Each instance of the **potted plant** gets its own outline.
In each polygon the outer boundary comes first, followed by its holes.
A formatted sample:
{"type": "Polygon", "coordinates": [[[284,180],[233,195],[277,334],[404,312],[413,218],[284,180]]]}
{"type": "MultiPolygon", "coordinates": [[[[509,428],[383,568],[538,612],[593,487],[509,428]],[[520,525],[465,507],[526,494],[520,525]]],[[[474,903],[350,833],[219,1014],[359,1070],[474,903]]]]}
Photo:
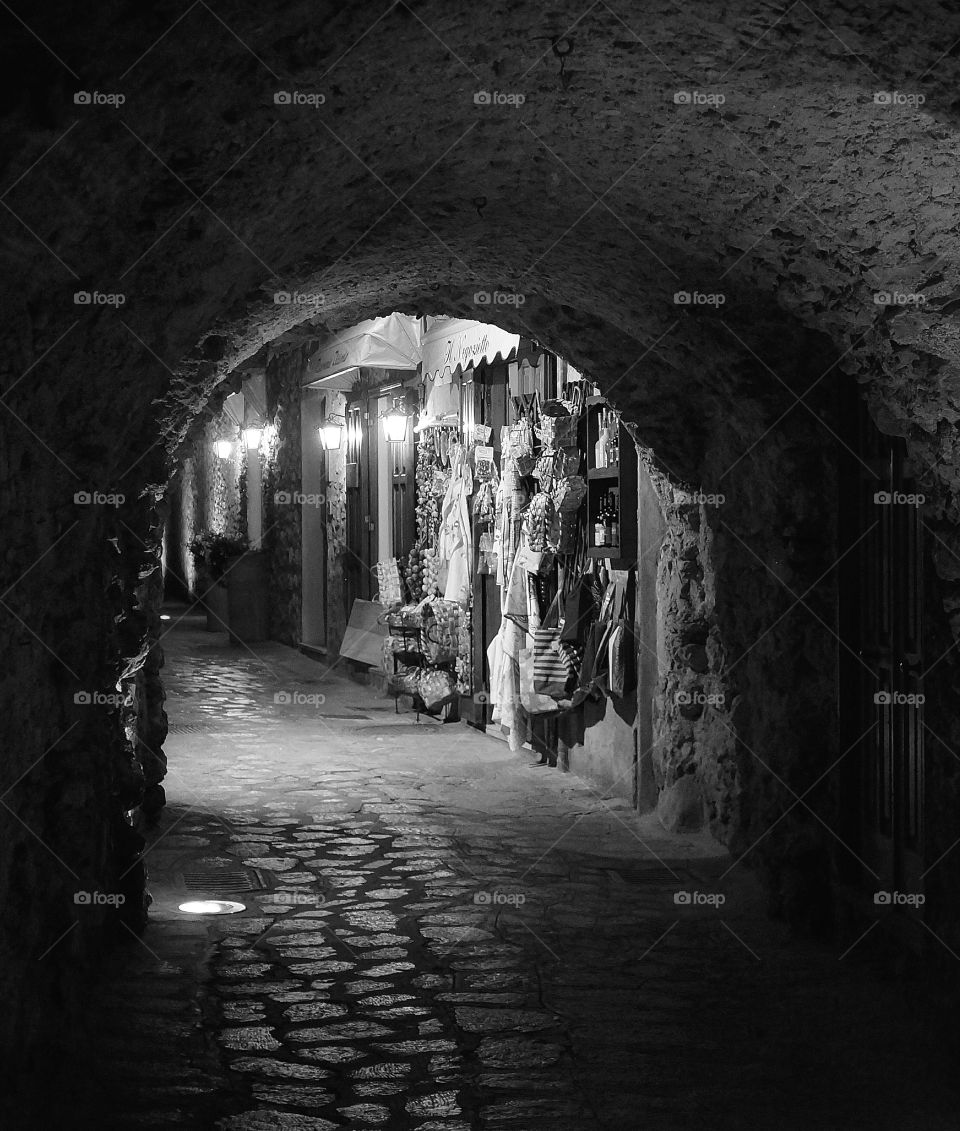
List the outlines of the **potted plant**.
{"type": "Polygon", "coordinates": [[[228,631],[228,606],[226,577],[231,561],[244,554],[247,549],[246,539],[236,535],[203,530],[193,538],[189,547],[196,568],[198,597],[207,611],[207,631],[228,631]]]}

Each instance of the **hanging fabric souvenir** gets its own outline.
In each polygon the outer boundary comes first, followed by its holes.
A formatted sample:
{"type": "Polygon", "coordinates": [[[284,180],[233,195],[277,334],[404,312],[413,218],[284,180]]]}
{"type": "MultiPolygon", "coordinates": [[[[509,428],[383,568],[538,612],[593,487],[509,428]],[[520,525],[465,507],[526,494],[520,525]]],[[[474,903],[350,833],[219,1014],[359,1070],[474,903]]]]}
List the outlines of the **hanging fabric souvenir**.
{"type": "Polygon", "coordinates": [[[472,564],[472,531],[468,498],[472,490],[472,476],[462,446],[457,444],[451,451],[452,464],[451,475],[441,508],[441,521],[437,547],[439,555],[447,564],[446,577],[441,573],[444,599],[462,604],[468,604],[472,596],[471,568],[472,564]]]}

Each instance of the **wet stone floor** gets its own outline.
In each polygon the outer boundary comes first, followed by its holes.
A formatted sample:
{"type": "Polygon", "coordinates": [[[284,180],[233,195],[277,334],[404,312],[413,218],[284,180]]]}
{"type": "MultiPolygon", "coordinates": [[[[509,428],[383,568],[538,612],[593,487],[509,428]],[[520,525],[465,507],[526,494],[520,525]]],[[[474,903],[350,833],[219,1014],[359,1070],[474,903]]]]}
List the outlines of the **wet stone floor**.
{"type": "Polygon", "coordinates": [[[533,756],[462,727],[395,713],[392,701],[277,644],[234,647],[189,617],[167,639],[169,803],[149,841],[151,923],[140,942],[130,942],[91,997],[92,1088],[76,1109],[73,1125],[112,1128],[324,1129],[369,1128],[426,1131],[730,1128],[956,1128],[957,1096],[943,1086],[939,1051],[907,986],[878,982],[852,957],[794,941],[765,918],[750,876],[700,837],[676,840],[576,777],[533,765],[533,756]],[[177,904],[205,896],[239,900],[247,910],[232,916],[188,916],[177,904]],[[725,893],[724,904],[677,904],[675,895],[691,891],[725,893]]]}

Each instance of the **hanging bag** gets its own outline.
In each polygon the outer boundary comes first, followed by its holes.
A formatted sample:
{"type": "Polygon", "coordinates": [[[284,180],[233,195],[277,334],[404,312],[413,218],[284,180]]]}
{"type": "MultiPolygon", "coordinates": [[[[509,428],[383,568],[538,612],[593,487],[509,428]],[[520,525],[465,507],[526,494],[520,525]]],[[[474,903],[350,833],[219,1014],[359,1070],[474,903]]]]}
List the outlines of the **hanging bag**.
{"type": "Polygon", "coordinates": [[[597,621],[601,596],[595,579],[589,575],[583,575],[573,585],[565,600],[563,622],[560,638],[563,642],[584,646],[592,623],[597,621]]]}
{"type": "Polygon", "coordinates": [[[584,656],[575,701],[580,702],[587,698],[599,699],[607,694],[609,689],[609,638],[613,627],[613,619],[617,613],[617,595],[619,586],[610,583],[606,588],[601,605],[598,619],[590,624],[584,650],[584,656]]]}
{"type": "Polygon", "coordinates": [[[550,606],[540,627],[533,631],[534,689],[555,699],[564,699],[573,688],[578,677],[580,656],[577,647],[561,642],[561,629],[558,623],[561,595],[559,591],[550,606]]]}
{"type": "Polygon", "coordinates": [[[554,713],[558,710],[557,703],[549,696],[536,692],[534,682],[534,657],[533,650],[525,648],[519,651],[519,689],[521,706],[528,715],[536,715],[554,713]]]}
{"type": "Polygon", "coordinates": [[[620,584],[619,608],[613,621],[608,643],[609,694],[618,698],[626,696],[636,688],[636,667],[633,629],[628,614],[628,604],[626,596],[625,585],[620,584]]]}

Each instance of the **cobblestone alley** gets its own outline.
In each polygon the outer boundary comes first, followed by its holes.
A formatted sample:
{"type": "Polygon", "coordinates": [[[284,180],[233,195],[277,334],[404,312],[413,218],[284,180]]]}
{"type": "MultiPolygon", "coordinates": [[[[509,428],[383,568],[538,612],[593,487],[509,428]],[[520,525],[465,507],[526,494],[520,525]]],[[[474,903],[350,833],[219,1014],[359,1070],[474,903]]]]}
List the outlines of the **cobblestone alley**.
{"type": "Polygon", "coordinates": [[[187,617],[167,638],[169,800],[149,849],[151,920],[141,943],[129,941],[123,971],[91,994],[89,1064],[94,1087],[57,1116],[64,1127],[272,1129],[409,1128],[417,1131],[734,1128],[742,1129],[957,1128],[956,1096],[944,1086],[944,1051],[912,986],[875,980],[857,956],[791,941],[764,917],[750,875],[701,839],[671,840],[622,804],[606,801],[577,777],[534,765],[532,756],[462,727],[395,712],[393,702],[277,644],[234,648],[187,617]],[[203,895],[239,899],[248,910],[235,916],[197,918],[177,911],[179,902],[203,895]]]}

